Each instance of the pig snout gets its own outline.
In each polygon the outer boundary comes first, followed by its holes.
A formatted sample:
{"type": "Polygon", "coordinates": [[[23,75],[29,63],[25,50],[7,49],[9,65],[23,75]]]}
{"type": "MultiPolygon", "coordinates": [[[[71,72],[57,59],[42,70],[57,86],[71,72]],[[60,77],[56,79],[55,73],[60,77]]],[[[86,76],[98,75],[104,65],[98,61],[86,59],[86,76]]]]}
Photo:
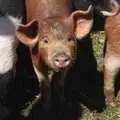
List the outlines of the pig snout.
{"type": "Polygon", "coordinates": [[[72,61],[70,57],[66,54],[62,53],[61,53],[59,54],[58,54],[53,57],[53,61],[54,65],[58,68],[64,68],[70,65],[71,61],[72,61]]]}

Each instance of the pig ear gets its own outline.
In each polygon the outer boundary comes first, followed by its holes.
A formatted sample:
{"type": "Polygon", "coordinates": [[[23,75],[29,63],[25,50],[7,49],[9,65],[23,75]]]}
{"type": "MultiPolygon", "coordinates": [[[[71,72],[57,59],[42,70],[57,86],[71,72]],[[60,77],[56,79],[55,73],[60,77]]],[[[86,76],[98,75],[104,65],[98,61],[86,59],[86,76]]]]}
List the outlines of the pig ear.
{"type": "Polygon", "coordinates": [[[18,24],[18,29],[16,31],[16,36],[18,39],[19,40],[24,44],[28,46],[28,47],[32,47],[36,44],[38,39],[37,40],[38,36],[38,21],[36,20],[32,20],[32,21],[25,25],[20,24],[19,26],[18,24]]]}
{"type": "Polygon", "coordinates": [[[71,18],[73,22],[73,29],[77,39],[81,39],[87,35],[90,31],[92,27],[93,23],[93,16],[92,11],[93,13],[93,8],[91,4],[88,9],[89,10],[84,11],[78,10],[74,12],[71,14],[71,18]]]}

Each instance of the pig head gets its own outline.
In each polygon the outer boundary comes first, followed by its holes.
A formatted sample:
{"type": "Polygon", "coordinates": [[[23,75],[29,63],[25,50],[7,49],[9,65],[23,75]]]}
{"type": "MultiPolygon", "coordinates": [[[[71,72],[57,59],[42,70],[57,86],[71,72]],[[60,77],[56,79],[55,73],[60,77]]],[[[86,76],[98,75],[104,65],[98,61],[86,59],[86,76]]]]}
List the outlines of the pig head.
{"type": "Polygon", "coordinates": [[[76,47],[76,38],[79,39],[81,39],[87,35],[90,31],[92,24],[93,20],[91,15],[90,13],[91,7],[89,7],[88,11],[76,11],[72,13],[71,14],[71,15],[66,18],[55,17],[47,18],[42,20],[42,19],[37,20],[33,20],[26,25],[23,25],[19,26],[19,27],[16,34],[19,40],[30,48],[31,55],[33,63],[33,64],[40,72],[45,73],[46,69],[44,68],[50,68],[56,71],[58,71],[64,68],[70,67],[74,60],[76,55],[75,51],[76,47]]]}

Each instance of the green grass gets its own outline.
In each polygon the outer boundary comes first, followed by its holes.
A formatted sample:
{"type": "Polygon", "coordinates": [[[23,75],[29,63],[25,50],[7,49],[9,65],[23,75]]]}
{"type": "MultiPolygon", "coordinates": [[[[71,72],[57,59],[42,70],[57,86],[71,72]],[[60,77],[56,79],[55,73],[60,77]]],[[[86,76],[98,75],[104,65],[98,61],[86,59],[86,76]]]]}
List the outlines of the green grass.
{"type": "MultiPolygon", "coordinates": [[[[120,107],[118,104],[118,106],[113,108],[109,106],[101,113],[98,113],[94,111],[95,112],[90,112],[88,109],[84,107],[84,110],[83,115],[81,120],[120,120],[120,107]]],[[[118,97],[117,97],[116,101],[119,102],[120,105],[120,96],[118,97]]]]}
{"type": "MultiPolygon", "coordinates": [[[[94,111],[94,112],[89,111],[89,109],[87,107],[83,106],[83,114],[81,119],[79,120],[120,120],[120,94],[118,94],[118,95],[115,102],[116,102],[117,105],[118,106],[113,108],[109,106],[101,113],[98,113],[94,111]]],[[[97,66],[98,71],[103,71],[103,49],[105,37],[104,35],[104,31],[99,31],[101,32],[93,33],[91,35],[93,45],[93,49],[94,55],[97,61],[97,64],[98,68],[97,66]]]]}
{"type": "Polygon", "coordinates": [[[109,108],[109,107],[102,113],[98,113],[94,112],[92,113],[88,111],[89,112],[85,113],[82,119],[83,120],[120,120],[120,109],[118,108],[109,108]]]}
{"type": "Polygon", "coordinates": [[[95,57],[96,57],[98,68],[97,67],[98,71],[103,71],[103,51],[105,36],[104,35],[104,31],[99,31],[101,32],[93,33],[91,35],[93,48],[93,52],[95,57]]]}

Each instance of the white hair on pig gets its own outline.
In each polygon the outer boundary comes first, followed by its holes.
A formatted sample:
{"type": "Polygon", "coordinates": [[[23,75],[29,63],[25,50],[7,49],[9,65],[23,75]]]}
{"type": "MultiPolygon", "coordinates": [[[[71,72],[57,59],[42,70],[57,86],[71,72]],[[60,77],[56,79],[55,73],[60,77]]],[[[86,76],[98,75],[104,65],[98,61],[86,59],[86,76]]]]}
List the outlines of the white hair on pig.
{"type": "Polygon", "coordinates": [[[20,24],[22,20],[23,19],[16,17],[10,16],[7,14],[3,16],[2,14],[0,17],[0,74],[3,74],[15,68],[14,67],[14,66],[16,62],[17,57],[16,54],[16,48],[18,44],[17,45],[16,34],[15,34],[18,24],[20,24]]]}

